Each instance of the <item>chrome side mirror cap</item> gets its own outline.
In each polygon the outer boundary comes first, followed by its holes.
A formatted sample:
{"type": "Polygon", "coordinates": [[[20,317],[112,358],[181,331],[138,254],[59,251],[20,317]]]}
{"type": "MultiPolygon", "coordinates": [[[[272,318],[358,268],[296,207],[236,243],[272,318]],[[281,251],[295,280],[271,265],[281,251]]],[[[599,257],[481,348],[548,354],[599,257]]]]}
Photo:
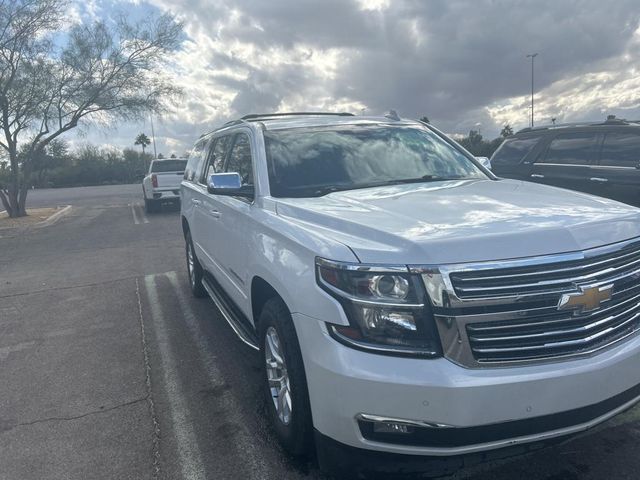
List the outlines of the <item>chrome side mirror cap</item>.
{"type": "Polygon", "coordinates": [[[207,192],[214,195],[222,195],[249,198],[253,199],[254,195],[254,187],[249,185],[242,185],[242,178],[239,173],[233,172],[227,173],[216,173],[209,176],[207,180],[207,192]]]}
{"type": "Polygon", "coordinates": [[[474,158],[484,167],[489,170],[492,170],[492,167],[490,159],[487,157],[479,156],[474,158]]]}

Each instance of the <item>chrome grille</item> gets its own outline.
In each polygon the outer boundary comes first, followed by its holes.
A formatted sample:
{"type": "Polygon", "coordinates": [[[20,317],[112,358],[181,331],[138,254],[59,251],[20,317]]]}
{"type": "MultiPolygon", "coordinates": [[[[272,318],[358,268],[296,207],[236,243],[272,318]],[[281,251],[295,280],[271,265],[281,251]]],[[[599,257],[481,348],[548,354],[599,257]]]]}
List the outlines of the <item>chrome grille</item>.
{"type": "Polygon", "coordinates": [[[446,355],[453,360],[466,366],[475,367],[527,362],[543,361],[555,358],[590,354],[608,347],[640,331],[640,241],[636,240],[580,252],[513,261],[430,267],[413,267],[414,271],[420,270],[434,304],[434,313],[446,355]],[[558,306],[563,295],[581,292],[581,288],[605,288],[613,286],[611,297],[591,311],[571,310],[559,310],[558,306]]]}

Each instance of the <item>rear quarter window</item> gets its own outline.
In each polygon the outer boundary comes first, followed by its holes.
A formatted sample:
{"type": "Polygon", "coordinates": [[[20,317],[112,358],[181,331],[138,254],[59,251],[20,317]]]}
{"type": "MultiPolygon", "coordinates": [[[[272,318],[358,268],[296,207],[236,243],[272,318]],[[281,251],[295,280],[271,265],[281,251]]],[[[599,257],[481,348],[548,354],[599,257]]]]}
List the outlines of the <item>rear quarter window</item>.
{"type": "Polygon", "coordinates": [[[640,163],[640,132],[636,133],[632,132],[610,132],[606,134],[603,143],[600,164],[606,166],[610,166],[631,167],[636,168],[640,163]]]}
{"type": "Polygon", "coordinates": [[[541,138],[540,135],[536,137],[520,138],[514,138],[505,140],[498,150],[495,153],[491,160],[493,166],[510,165],[515,165],[521,162],[533,149],[537,145],[541,138]]]}

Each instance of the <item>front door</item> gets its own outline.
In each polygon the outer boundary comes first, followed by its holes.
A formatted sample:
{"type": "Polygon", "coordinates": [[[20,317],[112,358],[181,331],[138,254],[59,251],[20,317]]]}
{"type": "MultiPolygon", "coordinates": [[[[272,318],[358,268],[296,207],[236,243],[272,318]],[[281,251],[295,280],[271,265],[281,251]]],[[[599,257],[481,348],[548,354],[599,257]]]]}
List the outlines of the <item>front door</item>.
{"type": "MultiPolygon", "coordinates": [[[[210,195],[215,213],[215,222],[211,222],[218,231],[212,247],[218,270],[215,274],[216,278],[226,292],[236,304],[251,319],[248,299],[250,292],[250,279],[247,270],[247,251],[251,234],[250,223],[250,217],[253,207],[253,199],[220,195],[210,195]]],[[[254,177],[253,158],[249,133],[238,133],[233,137],[231,147],[226,159],[224,171],[239,173],[242,178],[243,185],[254,185],[254,177]]]]}
{"type": "Polygon", "coordinates": [[[220,241],[220,223],[218,201],[218,196],[210,195],[207,191],[207,185],[209,176],[214,173],[219,173],[223,171],[223,165],[231,145],[232,135],[227,135],[212,139],[208,147],[206,161],[201,173],[200,184],[203,193],[197,206],[198,218],[198,245],[199,249],[198,256],[205,268],[218,279],[220,266],[215,259],[217,246],[220,241]]]}

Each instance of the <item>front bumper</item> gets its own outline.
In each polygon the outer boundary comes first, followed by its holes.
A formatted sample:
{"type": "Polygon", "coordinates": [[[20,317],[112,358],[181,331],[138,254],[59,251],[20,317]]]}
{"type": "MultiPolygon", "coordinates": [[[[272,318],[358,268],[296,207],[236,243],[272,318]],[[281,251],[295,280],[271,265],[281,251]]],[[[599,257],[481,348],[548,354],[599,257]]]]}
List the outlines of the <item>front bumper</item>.
{"type": "Polygon", "coordinates": [[[492,450],[508,446],[544,441],[584,431],[633,406],[640,398],[640,335],[595,356],[583,359],[509,368],[465,369],[443,358],[431,360],[391,357],[354,350],[335,341],[327,333],[325,324],[302,314],[293,314],[304,360],[314,425],[320,434],[351,447],[410,455],[441,456],[459,455],[492,450]],[[385,433],[374,434],[371,426],[355,419],[361,414],[420,422],[427,425],[419,434],[385,433]]]}

